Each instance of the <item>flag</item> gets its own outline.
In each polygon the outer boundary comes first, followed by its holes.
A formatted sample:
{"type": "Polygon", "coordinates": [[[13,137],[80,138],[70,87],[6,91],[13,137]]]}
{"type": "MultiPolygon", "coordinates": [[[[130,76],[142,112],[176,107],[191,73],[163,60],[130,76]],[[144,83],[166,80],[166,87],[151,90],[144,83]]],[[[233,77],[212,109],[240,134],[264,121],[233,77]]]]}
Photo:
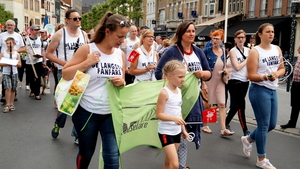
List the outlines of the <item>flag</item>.
{"type": "Polygon", "coordinates": [[[202,117],[203,123],[216,123],[217,121],[217,113],[216,109],[218,108],[214,108],[210,109],[202,111],[202,117]]]}
{"type": "MultiPolygon", "coordinates": [[[[148,145],[156,147],[160,149],[162,148],[158,135],[158,120],[156,117],[156,105],[158,96],[165,83],[164,79],[157,81],[142,81],[126,86],[123,88],[114,86],[111,82],[107,82],[109,95],[109,99],[113,120],[115,132],[120,154],[142,145],[148,145]]],[[[182,114],[184,119],[188,115],[199,96],[199,89],[198,84],[199,80],[193,73],[189,73],[185,78],[185,82],[181,87],[183,104],[182,105],[182,114]]],[[[100,169],[101,167],[101,157],[100,155],[100,169]]]]}
{"type": "Polygon", "coordinates": [[[128,58],[128,61],[132,63],[133,63],[140,54],[134,50],[130,53],[130,54],[128,58]]]}

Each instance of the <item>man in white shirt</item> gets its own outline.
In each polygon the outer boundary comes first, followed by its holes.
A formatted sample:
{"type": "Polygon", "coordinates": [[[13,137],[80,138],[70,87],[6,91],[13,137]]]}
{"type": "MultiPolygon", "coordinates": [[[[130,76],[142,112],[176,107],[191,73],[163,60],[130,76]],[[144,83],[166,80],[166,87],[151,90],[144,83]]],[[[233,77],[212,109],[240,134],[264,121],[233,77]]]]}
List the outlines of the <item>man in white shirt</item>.
{"type": "MultiPolygon", "coordinates": [[[[15,22],[12,20],[7,20],[6,23],[6,29],[7,31],[0,34],[0,52],[6,51],[7,49],[5,40],[9,37],[11,37],[15,39],[16,44],[14,48],[18,53],[22,52],[26,52],[24,43],[21,35],[15,32],[14,33],[15,26],[15,22]]],[[[2,85],[2,95],[1,102],[5,102],[4,95],[5,97],[5,90],[3,88],[4,85],[2,85]]],[[[15,98],[15,102],[17,100],[16,96],[15,98]]]]}
{"type": "Polygon", "coordinates": [[[128,57],[133,50],[134,44],[138,43],[141,40],[137,37],[138,31],[137,33],[137,28],[136,26],[132,26],[129,28],[129,32],[130,36],[123,41],[125,42],[121,45],[121,49],[125,52],[126,60],[126,65],[125,78],[126,84],[130,84],[133,83],[134,77],[135,76],[130,75],[130,69],[129,71],[130,64],[131,63],[127,61],[128,59],[128,57]]]}
{"type": "MultiPolygon", "coordinates": [[[[86,33],[80,29],[81,25],[81,16],[75,9],[71,9],[66,12],[65,17],[65,21],[67,26],[59,30],[52,36],[51,41],[48,46],[46,52],[46,58],[57,64],[58,71],[57,75],[59,81],[62,76],[62,68],[72,57],[77,48],[88,42],[88,38],[86,33]],[[54,54],[55,51],[56,57],[54,54]]],[[[59,130],[64,127],[66,121],[67,115],[58,111],[57,117],[52,130],[51,134],[53,138],[57,138],[59,135],[59,130]]],[[[75,144],[78,144],[77,135],[74,128],[73,129],[72,136],[75,136],[75,144]]]]}

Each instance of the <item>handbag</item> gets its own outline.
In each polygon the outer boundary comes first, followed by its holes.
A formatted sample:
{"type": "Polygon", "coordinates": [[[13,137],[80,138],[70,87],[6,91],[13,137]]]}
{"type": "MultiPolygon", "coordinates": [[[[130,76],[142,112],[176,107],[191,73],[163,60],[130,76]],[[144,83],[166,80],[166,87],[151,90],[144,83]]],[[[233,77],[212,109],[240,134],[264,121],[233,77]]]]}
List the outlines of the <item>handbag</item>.
{"type": "MultiPolygon", "coordinates": [[[[229,74],[227,73],[225,74],[223,70],[222,75],[222,79],[225,84],[228,84],[229,78],[229,74]]],[[[226,67],[226,58],[225,53],[223,48],[224,60],[224,65],[223,69],[227,68],[226,67]]]]}

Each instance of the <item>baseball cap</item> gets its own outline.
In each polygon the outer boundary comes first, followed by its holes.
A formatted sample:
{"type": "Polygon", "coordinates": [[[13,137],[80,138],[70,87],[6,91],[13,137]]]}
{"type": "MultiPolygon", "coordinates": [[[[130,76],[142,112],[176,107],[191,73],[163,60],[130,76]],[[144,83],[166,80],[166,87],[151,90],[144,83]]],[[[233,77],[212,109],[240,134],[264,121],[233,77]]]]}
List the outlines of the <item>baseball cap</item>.
{"type": "Polygon", "coordinates": [[[42,29],[38,32],[47,32],[47,30],[46,29],[42,29]]]}
{"type": "Polygon", "coordinates": [[[31,26],[30,30],[40,30],[40,28],[38,26],[34,25],[32,26],[31,26]]]}

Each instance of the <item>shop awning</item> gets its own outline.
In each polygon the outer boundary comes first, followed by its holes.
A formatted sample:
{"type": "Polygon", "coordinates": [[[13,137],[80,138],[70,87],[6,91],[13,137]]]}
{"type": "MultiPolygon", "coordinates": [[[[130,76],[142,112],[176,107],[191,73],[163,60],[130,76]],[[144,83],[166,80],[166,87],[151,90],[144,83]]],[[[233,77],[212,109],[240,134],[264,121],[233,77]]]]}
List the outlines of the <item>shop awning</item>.
{"type": "Polygon", "coordinates": [[[228,28],[227,35],[229,37],[234,37],[235,32],[242,29],[243,30],[245,31],[247,35],[251,35],[255,34],[259,27],[261,25],[264,23],[268,23],[272,24],[275,28],[276,30],[276,25],[277,25],[284,22],[284,21],[288,21],[287,22],[286,26],[290,27],[291,21],[291,17],[279,17],[281,18],[275,17],[277,18],[272,18],[256,19],[246,20],[242,22],[228,28]]]}
{"type": "Polygon", "coordinates": [[[196,31],[195,35],[198,36],[209,36],[211,31],[214,30],[220,29],[219,28],[212,26],[208,25],[210,26],[199,27],[201,28],[196,28],[196,31]]]}
{"type": "MultiPolygon", "coordinates": [[[[197,25],[195,26],[197,27],[201,27],[215,24],[216,23],[220,22],[225,20],[225,15],[220,15],[222,16],[219,16],[215,18],[210,20],[197,25]]],[[[238,14],[230,14],[228,15],[228,19],[232,18],[236,16],[240,15],[240,13],[238,14]]]]}

